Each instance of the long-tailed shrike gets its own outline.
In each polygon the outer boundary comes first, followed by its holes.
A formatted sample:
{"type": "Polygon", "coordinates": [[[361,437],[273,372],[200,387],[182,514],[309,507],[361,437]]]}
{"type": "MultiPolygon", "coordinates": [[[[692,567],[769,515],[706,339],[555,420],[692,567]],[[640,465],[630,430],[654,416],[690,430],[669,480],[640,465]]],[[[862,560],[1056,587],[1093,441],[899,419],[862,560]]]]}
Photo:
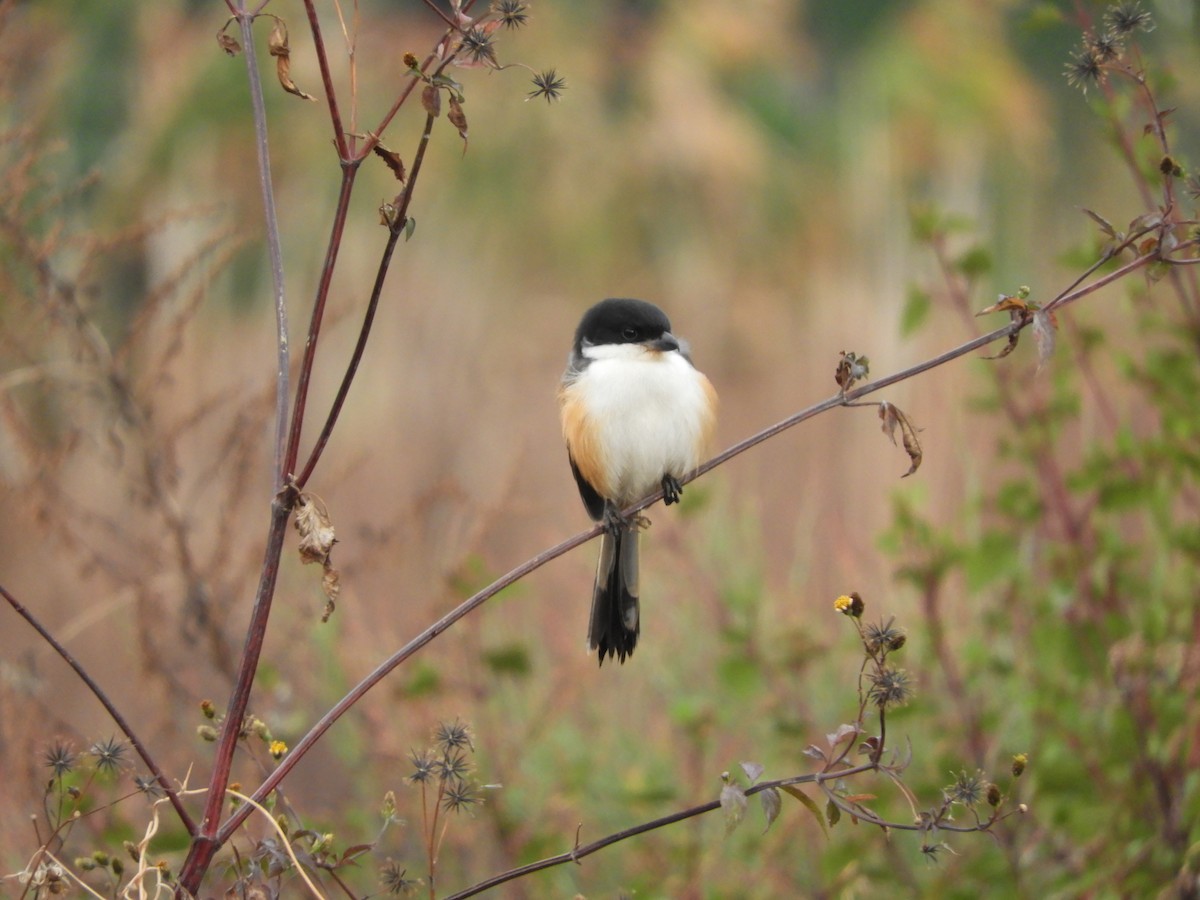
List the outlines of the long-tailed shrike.
{"type": "Polygon", "coordinates": [[[666,505],[680,500],[680,479],[702,461],[715,425],[717,396],[709,380],[693,366],[685,343],[672,334],[669,319],[657,306],[635,299],[605,299],[588,310],[580,322],[558,394],[562,426],[573,474],[589,516],[605,523],[593,596],[588,639],[589,648],[598,650],[601,665],[609,654],[621,662],[634,651],[640,629],[638,564],[639,516],[625,517],[621,512],[661,485],[666,505]]]}

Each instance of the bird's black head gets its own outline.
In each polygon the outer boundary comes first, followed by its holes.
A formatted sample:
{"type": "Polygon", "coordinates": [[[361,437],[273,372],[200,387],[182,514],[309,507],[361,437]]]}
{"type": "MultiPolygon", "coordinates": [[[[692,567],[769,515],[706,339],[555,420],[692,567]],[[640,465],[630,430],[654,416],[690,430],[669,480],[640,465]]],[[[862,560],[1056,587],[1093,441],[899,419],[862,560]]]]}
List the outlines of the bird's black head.
{"type": "Polygon", "coordinates": [[[578,352],[585,341],[593,345],[646,343],[657,341],[670,332],[670,321],[662,310],[650,303],[636,299],[610,298],[597,303],[584,314],[575,335],[575,348],[578,352]]]}

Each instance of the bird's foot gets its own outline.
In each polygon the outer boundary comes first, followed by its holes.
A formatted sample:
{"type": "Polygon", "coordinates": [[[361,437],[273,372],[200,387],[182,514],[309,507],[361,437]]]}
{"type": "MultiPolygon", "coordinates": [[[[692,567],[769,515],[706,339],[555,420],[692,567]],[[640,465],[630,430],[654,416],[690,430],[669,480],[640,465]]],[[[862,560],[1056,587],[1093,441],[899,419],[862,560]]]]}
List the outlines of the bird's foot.
{"type": "Polygon", "coordinates": [[[680,502],[682,493],[682,487],[677,479],[673,476],[669,474],[664,474],[661,481],[664,498],[664,505],[669,505],[680,502]]]}
{"type": "Polygon", "coordinates": [[[621,510],[613,506],[607,505],[601,523],[607,532],[612,535],[632,531],[644,531],[651,523],[648,518],[638,513],[627,516],[623,514],[621,510]]]}

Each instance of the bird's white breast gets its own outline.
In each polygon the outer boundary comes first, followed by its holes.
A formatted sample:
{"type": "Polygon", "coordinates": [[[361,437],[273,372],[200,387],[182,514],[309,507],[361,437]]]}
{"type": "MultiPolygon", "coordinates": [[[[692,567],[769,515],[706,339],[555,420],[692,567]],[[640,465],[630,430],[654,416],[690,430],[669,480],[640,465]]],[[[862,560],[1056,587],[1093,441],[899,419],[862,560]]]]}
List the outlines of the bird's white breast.
{"type": "Polygon", "coordinates": [[[585,352],[591,361],[571,386],[588,412],[589,423],[610,477],[614,501],[626,506],[658,487],[664,474],[680,477],[698,466],[713,424],[712,393],[706,378],[678,351],[655,352],[634,344],[589,347],[585,352]]]}

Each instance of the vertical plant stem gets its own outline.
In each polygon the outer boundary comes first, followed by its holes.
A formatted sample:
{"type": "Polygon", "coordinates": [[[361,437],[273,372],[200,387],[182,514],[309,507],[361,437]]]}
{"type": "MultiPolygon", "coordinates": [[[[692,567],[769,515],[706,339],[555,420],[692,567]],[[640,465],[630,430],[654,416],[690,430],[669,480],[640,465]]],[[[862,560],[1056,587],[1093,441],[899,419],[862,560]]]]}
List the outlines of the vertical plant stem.
{"type": "Polygon", "coordinates": [[[286,448],[290,358],[281,243],[274,197],[264,96],[258,69],[253,32],[253,17],[241,9],[236,15],[241,32],[256,140],[256,148],[260,187],[263,202],[268,254],[274,294],[277,334],[277,360],[274,451],[275,492],[283,487],[283,461],[286,448]]]}
{"type": "Polygon", "coordinates": [[[220,814],[229,781],[233,758],[266,634],[266,628],[277,579],[286,526],[293,503],[294,492],[285,490],[276,495],[272,503],[267,545],[254,605],[234,688],[226,708],[226,717],[216,747],[203,818],[198,831],[193,830],[193,843],[180,873],[179,886],[190,893],[181,896],[193,896],[217,851],[229,835],[219,835],[220,814]]]}

